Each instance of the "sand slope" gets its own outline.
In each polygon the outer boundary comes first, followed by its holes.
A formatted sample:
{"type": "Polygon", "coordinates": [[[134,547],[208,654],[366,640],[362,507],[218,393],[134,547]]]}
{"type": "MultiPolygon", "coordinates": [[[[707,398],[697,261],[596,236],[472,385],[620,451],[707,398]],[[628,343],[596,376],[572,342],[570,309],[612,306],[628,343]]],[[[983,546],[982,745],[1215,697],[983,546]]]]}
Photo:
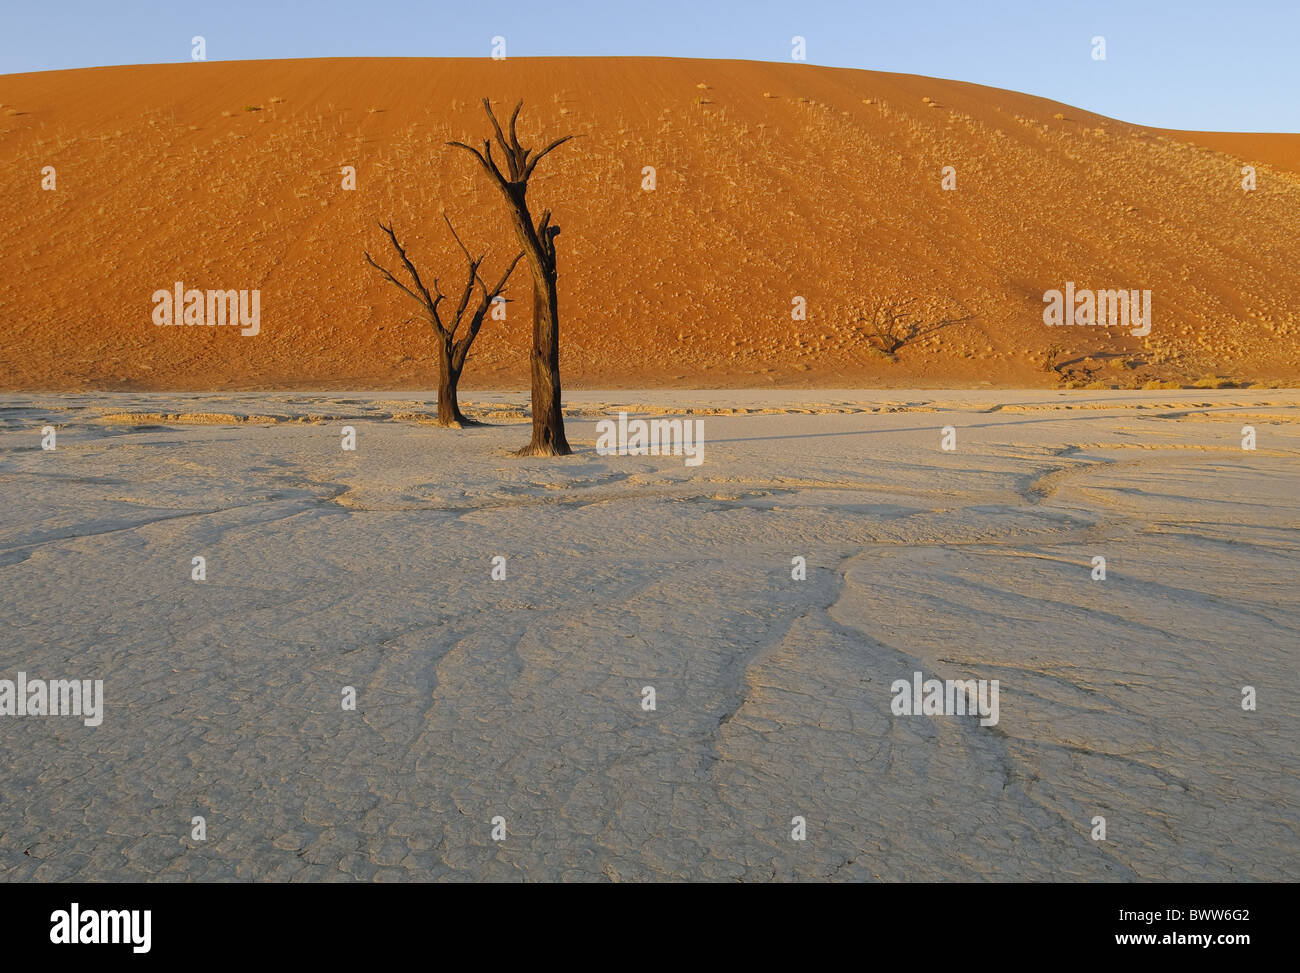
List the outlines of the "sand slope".
{"type": "MultiPolygon", "coordinates": [[[[1126,385],[1217,378],[1278,382],[1300,380],[1299,273],[1294,257],[1300,222],[1297,136],[1165,132],[1132,126],[1038,98],[956,82],[804,65],[722,61],[603,59],[329,60],[171,64],[0,77],[0,225],[6,245],[0,280],[3,388],[210,388],[309,385],[429,386],[431,335],[362,261],[361,249],[383,247],[374,220],[393,219],[429,277],[457,278],[462,270],[437,215],[446,207],[475,245],[492,245],[489,273],[509,255],[499,200],[470,162],[442,143],[487,134],[478,98],[525,99],[524,142],[569,132],[584,136],[543,161],[532,196],[559,221],[565,377],[569,387],[771,385],[1052,385],[1059,380],[1042,365],[1048,346],[1060,343],[1070,382],[1126,385]],[[1042,292],[1070,280],[1088,288],[1151,288],[1155,326],[1146,340],[1103,329],[1048,329],[1041,323],[1042,292]],[[152,326],[150,294],[180,280],[190,287],[262,290],[263,334],[152,326]],[[889,293],[913,295],[937,317],[973,316],[892,361],[871,353],[849,310],[857,299],[889,293]],[[1258,191],[1241,191],[1241,165],[1257,166],[1258,191]],[[357,167],[358,190],[341,190],[341,166],[357,167]],[[794,295],[808,299],[808,321],[791,322],[794,295]],[[940,169],[955,166],[959,189],[941,191],[940,169]],[[56,167],[57,190],[39,189],[44,165],[56,167]],[[657,189],[641,189],[643,166],[657,168],[657,189]]],[[[516,387],[526,382],[527,291],[522,282],[510,288],[510,321],[487,328],[466,378],[469,386],[516,387]]]]}

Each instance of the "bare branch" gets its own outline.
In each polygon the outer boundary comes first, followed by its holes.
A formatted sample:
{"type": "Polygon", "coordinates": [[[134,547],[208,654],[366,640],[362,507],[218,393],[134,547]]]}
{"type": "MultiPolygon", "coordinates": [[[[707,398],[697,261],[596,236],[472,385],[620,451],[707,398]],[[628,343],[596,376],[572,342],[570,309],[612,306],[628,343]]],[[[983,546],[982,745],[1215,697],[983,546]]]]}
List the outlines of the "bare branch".
{"type": "Polygon", "coordinates": [[[522,152],[526,157],[526,153],[521,149],[516,132],[516,124],[517,118],[522,108],[523,101],[521,98],[516,105],[510,117],[509,128],[512,148],[517,152],[522,152]]]}
{"type": "Polygon", "coordinates": [[[365,257],[369,264],[380,272],[387,280],[406,294],[413,300],[420,304],[423,310],[427,313],[429,309],[424,300],[413,292],[398,280],[385,268],[377,263],[368,252],[363,251],[365,257]]]}
{"type": "Polygon", "coordinates": [[[510,117],[508,140],[493,110],[489,99],[485,98],[481,102],[492,126],[495,140],[505,156],[509,175],[508,181],[493,158],[491,139],[485,140],[483,150],[478,150],[460,142],[452,141],[446,144],[472,152],[486,169],[504,183],[526,184],[540,159],[563,143],[578,136],[573,134],[556,139],[535,155],[520,145],[517,134],[517,119],[523,104],[522,99],[517,103],[510,117]]]}
{"type": "MultiPolygon", "coordinates": [[[[496,139],[506,157],[507,162],[511,177],[510,182],[519,182],[520,174],[519,164],[516,153],[507,141],[499,123],[492,109],[489,98],[483,98],[483,105],[486,113],[493,127],[496,139]]],[[[488,150],[490,158],[490,145],[488,150]]]]}
{"type": "Polygon", "coordinates": [[[487,173],[498,182],[501,187],[507,186],[507,181],[491,157],[490,144],[485,140],[485,152],[461,142],[455,141],[447,141],[448,146],[460,148],[474,155],[487,173]]]}
{"type": "Polygon", "coordinates": [[[455,318],[450,330],[453,335],[459,326],[474,290],[475,283],[478,279],[477,266],[471,261],[467,271],[467,277],[455,310],[455,318]]]}
{"type": "Polygon", "coordinates": [[[518,263],[525,255],[521,250],[513,259],[496,285],[487,295],[489,303],[499,295],[506,285],[510,276],[518,263]]]}
{"type": "Polygon", "coordinates": [[[471,146],[461,142],[452,140],[447,142],[446,145],[459,148],[469,152],[474,155],[486,169],[488,166],[488,161],[479,150],[471,146]]]}
{"type": "Polygon", "coordinates": [[[398,241],[391,224],[385,226],[381,221],[379,225],[389,237],[393,246],[411,277],[416,287],[423,296],[427,304],[432,308],[433,301],[428,290],[423,284],[415,267],[408,257],[404,248],[398,241]]]}
{"type": "Polygon", "coordinates": [[[419,304],[425,317],[439,333],[446,334],[439,312],[439,304],[444,298],[435,277],[434,282],[434,290],[437,296],[432,296],[422,281],[417,270],[397,238],[391,224],[386,226],[380,221],[379,226],[384,230],[412,280],[416,290],[409,288],[384,267],[378,264],[367,251],[363,251],[367,262],[378,271],[391,283],[419,304]]]}
{"type": "Polygon", "coordinates": [[[513,151],[515,152],[517,165],[522,174],[522,181],[527,182],[527,165],[531,150],[523,148],[519,142],[516,130],[517,118],[522,108],[523,100],[521,99],[516,105],[512,113],[510,121],[510,135],[513,151]]]}
{"type": "Polygon", "coordinates": [[[527,182],[538,162],[547,154],[560,145],[578,136],[570,134],[557,139],[551,143],[528,162],[524,171],[522,181],[527,182]]]}
{"type": "Polygon", "coordinates": [[[455,346],[455,363],[458,368],[462,367],[470,346],[479,332],[491,306],[504,288],[514,269],[525,254],[521,251],[513,259],[496,285],[489,291],[484,282],[479,277],[480,298],[477,306],[471,317],[467,332],[455,346]]]}
{"type": "Polygon", "coordinates": [[[453,237],[468,260],[473,262],[472,255],[455,230],[445,211],[442,214],[444,221],[448,227],[453,237]]]}

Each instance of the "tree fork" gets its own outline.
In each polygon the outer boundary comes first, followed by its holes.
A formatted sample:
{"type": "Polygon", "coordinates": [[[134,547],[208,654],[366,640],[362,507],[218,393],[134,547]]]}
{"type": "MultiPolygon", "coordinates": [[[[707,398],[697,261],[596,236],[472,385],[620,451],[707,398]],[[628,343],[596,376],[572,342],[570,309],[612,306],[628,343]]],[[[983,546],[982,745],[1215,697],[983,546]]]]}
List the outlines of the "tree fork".
{"type": "Polygon", "coordinates": [[[517,254],[495,286],[490,289],[478,273],[487,253],[475,258],[465,245],[444,212],[443,218],[467,262],[467,279],[449,322],[444,322],[439,306],[448,297],[441,291],[437,277],[433,282],[433,293],[424,285],[416,268],[399,242],[391,225],[380,224],[411,279],[413,288],[407,286],[365,252],[366,261],[390,282],[418,304],[437,336],[439,368],[438,385],[438,425],[459,426],[472,422],[461,413],[458,403],[458,385],[470,349],[494,300],[499,296],[524,253],[517,254]],[[466,331],[457,339],[457,332],[468,310],[469,320],[466,331]],[[471,309],[471,300],[477,286],[479,299],[471,309]]]}

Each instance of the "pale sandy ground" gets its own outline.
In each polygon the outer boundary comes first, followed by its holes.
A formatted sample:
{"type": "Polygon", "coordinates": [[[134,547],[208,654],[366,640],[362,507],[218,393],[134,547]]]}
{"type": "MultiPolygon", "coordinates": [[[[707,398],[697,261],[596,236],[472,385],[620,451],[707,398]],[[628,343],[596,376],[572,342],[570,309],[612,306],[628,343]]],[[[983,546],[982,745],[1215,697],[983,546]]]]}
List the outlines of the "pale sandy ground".
{"type": "Polygon", "coordinates": [[[1300,877],[1296,561],[1300,391],[604,393],[570,395],[573,458],[523,461],[506,455],[528,439],[515,396],[490,393],[492,425],[455,433],[395,415],[429,413],[430,402],[316,395],[9,395],[0,400],[0,676],[104,678],[108,705],[98,729],[71,718],[1,718],[0,877],[13,879],[786,879],[1295,880],[1300,877]],[[597,405],[805,410],[705,416],[706,462],[594,454],[597,405]],[[1000,679],[1000,723],[890,715],[890,683],[919,669],[931,676],[1000,679]],[[100,418],[113,413],[267,415],[278,421],[236,425],[100,418]],[[58,451],[39,450],[39,427],[59,426],[58,451]],[[209,581],[188,580],[194,554],[207,556],[209,581]],[[207,816],[207,843],[188,839],[193,814],[207,816]],[[941,426],[958,428],[959,451],[939,450],[941,426]],[[358,428],[357,452],[339,450],[341,425],[358,428]],[[808,581],[790,580],[790,557],[808,557],[808,581]],[[359,688],[359,711],[340,709],[342,686],[359,688]],[[1259,711],[1241,711],[1241,686],[1257,687],[1259,711]],[[491,582],[489,559],[507,556],[508,580],[491,582]],[[789,840],[792,816],[807,817],[809,840],[789,840]],[[1259,450],[1240,450],[1240,428],[1256,426],[1259,450]],[[1089,580],[1094,554],[1109,560],[1107,581],[1089,580]],[[638,691],[656,686],[658,711],[642,712],[638,691]],[[1106,843],[1087,836],[1096,814],[1109,820],[1106,843]],[[489,820],[504,815],[509,838],[494,845],[489,820]]]}

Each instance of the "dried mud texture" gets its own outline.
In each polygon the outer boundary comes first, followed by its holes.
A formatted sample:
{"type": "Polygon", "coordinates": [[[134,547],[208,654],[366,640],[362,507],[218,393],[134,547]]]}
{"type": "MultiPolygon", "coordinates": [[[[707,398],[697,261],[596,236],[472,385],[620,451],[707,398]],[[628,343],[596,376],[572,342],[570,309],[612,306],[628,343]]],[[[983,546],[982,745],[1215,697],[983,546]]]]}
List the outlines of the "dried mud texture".
{"type": "Polygon", "coordinates": [[[430,400],[310,395],[0,397],[0,677],[104,678],[107,703],[98,729],[67,718],[0,718],[0,878],[7,880],[906,880],[1295,880],[1300,877],[1296,555],[1299,392],[682,394],[645,391],[570,396],[572,457],[544,462],[508,456],[528,437],[521,395],[469,405],[487,423],[459,431],[429,427],[430,400]],[[622,409],[665,415],[677,399],[705,423],[705,462],[595,454],[595,418],[622,409]],[[919,670],[932,677],[1000,680],[1000,721],[892,716],[890,684],[919,670]],[[189,840],[191,816],[207,818],[208,841],[189,840]],[[190,581],[190,558],[206,556],[208,581],[190,581]],[[357,428],[357,452],[339,449],[343,424],[357,428]],[[58,449],[38,448],[43,425],[58,427],[58,449]],[[789,840],[794,815],[808,819],[808,841],[789,840]],[[1108,558],[1107,580],[1090,580],[1092,556],[1108,558]],[[808,580],[790,580],[794,555],[808,558],[808,580]],[[1239,448],[1245,423],[1257,428],[1258,450],[1239,448]],[[359,690],[357,712],[340,708],[343,686],[359,690]],[[1095,815],[1107,818],[1108,841],[1089,839],[1095,815]],[[507,557],[507,580],[489,579],[493,556],[507,557]],[[957,429],[958,451],[939,449],[945,425],[957,429]],[[1244,685],[1257,688],[1258,711],[1241,710],[1244,685]],[[644,686],[656,687],[657,710],[640,709],[644,686]],[[489,822],[500,814],[509,836],[495,844],[489,822]]]}

